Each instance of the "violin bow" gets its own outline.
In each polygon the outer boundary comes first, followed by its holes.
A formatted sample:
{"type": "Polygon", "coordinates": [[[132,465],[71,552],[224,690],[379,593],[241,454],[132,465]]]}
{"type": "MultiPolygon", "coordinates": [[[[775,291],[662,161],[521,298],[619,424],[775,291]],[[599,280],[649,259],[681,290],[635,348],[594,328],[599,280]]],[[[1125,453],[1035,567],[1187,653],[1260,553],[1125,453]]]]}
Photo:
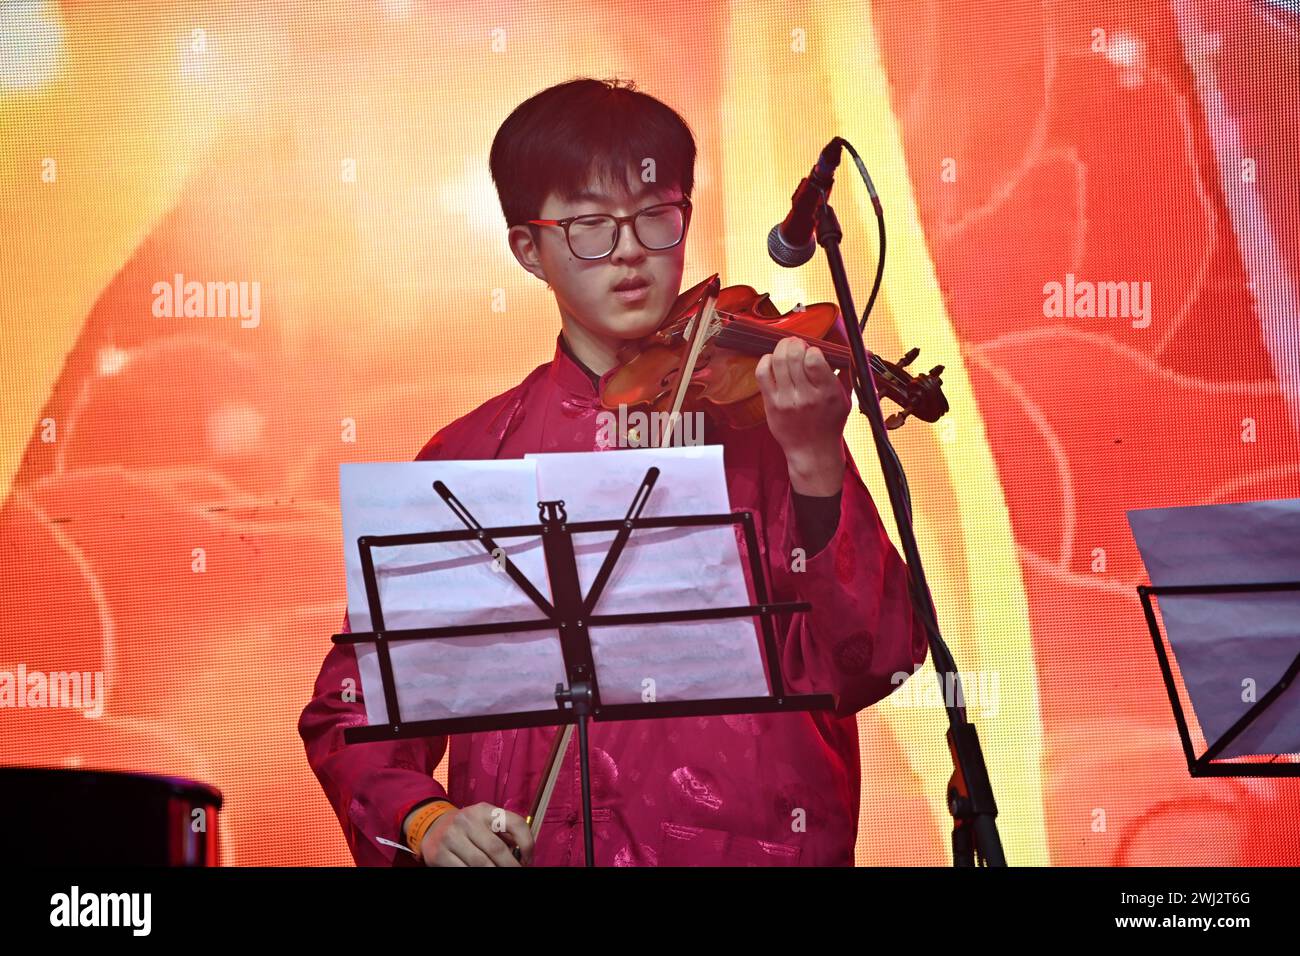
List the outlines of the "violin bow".
{"type": "Polygon", "coordinates": [[[660,440],[660,447],[667,447],[671,442],[672,435],[680,415],[682,405],[700,354],[709,336],[707,331],[712,328],[716,301],[719,295],[719,286],[715,275],[714,281],[709,290],[705,305],[698,318],[688,328],[687,332],[690,336],[691,346],[683,367],[679,371],[679,378],[671,412],[660,440]]]}
{"type": "Polygon", "coordinates": [[[559,772],[573,733],[574,724],[567,724],[554,738],[542,782],[535,796],[533,804],[526,820],[535,841],[538,836],[557,781],[559,772]]]}
{"type": "MultiPolygon", "coordinates": [[[[670,442],[695,367],[703,347],[708,338],[707,330],[712,327],[720,286],[715,275],[705,305],[698,319],[689,330],[691,347],[679,379],[672,409],[661,440],[661,448],[670,442]]],[[[535,840],[538,836],[557,781],[562,762],[571,741],[574,725],[568,723],[555,737],[547,760],[545,773],[526,821],[535,840]]]]}

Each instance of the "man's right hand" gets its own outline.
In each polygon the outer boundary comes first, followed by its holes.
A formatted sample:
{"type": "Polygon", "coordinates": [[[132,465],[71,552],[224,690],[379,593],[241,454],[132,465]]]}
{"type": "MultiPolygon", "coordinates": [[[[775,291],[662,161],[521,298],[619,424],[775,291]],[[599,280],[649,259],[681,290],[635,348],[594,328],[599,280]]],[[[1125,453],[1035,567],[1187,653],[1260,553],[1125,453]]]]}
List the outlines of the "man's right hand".
{"type": "Polygon", "coordinates": [[[420,846],[423,862],[428,866],[486,866],[516,867],[531,864],[534,847],[533,837],[523,817],[488,803],[480,803],[441,814],[424,837],[420,846]],[[516,860],[512,852],[513,846],[521,849],[522,863],[516,860]]]}

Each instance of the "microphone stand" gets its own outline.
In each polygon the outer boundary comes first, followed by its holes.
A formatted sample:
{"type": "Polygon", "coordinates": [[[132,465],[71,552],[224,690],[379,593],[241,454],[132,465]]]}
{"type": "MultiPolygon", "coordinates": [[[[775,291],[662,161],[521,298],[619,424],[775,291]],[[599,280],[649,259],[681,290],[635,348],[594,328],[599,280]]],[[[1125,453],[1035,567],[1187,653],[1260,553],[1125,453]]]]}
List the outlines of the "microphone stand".
{"type": "MultiPolygon", "coordinates": [[[[952,846],[954,867],[975,866],[977,854],[986,866],[1007,866],[995,820],[997,809],[983,754],[974,725],[967,719],[957,666],[939,630],[933,600],[926,581],[914,533],[905,474],[888,437],[873,374],[868,359],[840,249],[842,230],[824,190],[816,225],[817,241],[825,250],[853,358],[853,383],[860,411],[868,418],[909,572],[910,594],[914,610],[925,626],[942,691],[949,673],[957,692],[951,698],[943,694],[950,725],[946,735],[955,770],[948,786],[947,805],[954,819],[952,846]]],[[[884,255],[884,224],[880,200],[871,188],[872,202],[881,228],[881,269],[884,255]]],[[[872,299],[879,285],[879,272],[872,299]]]]}

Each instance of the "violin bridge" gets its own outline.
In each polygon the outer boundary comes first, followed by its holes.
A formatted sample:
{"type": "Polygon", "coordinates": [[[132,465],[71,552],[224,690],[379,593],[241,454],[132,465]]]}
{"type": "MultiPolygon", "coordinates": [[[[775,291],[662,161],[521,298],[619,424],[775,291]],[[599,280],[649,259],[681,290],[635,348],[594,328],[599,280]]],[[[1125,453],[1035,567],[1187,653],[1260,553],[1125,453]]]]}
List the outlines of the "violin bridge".
{"type": "MultiPolygon", "coordinates": [[[[715,315],[711,320],[704,336],[706,342],[714,337],[722,331],[723,324],[721,319],[715,315]]],[[[699,316],[692,316],[688,321],[683,333],[683,340],[688,342],[693,341],[694,329],[699,316]]]]}

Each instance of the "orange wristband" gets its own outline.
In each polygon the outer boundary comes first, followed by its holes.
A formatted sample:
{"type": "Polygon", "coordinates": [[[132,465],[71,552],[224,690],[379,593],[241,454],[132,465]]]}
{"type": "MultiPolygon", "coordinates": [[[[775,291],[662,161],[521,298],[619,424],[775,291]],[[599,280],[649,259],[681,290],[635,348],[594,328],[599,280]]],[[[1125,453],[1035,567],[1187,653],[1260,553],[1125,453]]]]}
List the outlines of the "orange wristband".
{"type": "Polygon", "coordinates": [[[448,800],[437,800],[420,807],[415,811],[407,827],[407,845],[417,856],[421,856],[421,844],[428,831],[436,820],[444,814],[458,808],[448,800]]]}

